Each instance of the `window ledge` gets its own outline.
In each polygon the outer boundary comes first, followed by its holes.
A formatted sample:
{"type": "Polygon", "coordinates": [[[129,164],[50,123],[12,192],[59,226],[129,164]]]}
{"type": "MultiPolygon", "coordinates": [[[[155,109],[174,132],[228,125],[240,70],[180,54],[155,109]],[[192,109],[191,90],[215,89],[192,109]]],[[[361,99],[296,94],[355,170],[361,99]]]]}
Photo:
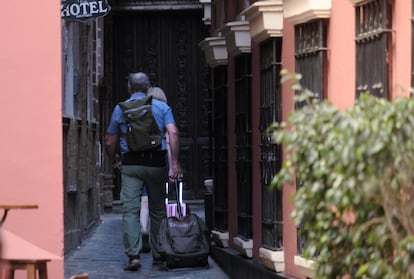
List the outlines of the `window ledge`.
{"type": "Polygon", "coordinates": [[[229,233],[227,232],[220,232],[216,230],[211,230],[212,238],[217,246],[225,248],[229,247],[229,233]]]}
{"type": "Polygon", "coordinates": [[[252,258],[253,256],[253,241],[252,239],[244,240],[242,238],[238,237],[234,237],[233,240],[233,242],[235,246],[235,248],[245,256],[248,258],[252,258]]]}
{"type": "Polygon", "coordinates": [[[200,4],[202,5],[204,14],[202,19],[205,25],[211,25],[211,0],[199,0],[200,4]]]}
{"type": "Polygon", "coordinates": [[[209,66],[213,68],[219,65],[227,65],[227,56],[228,56],[225,39],[222,37],[208,37],[199,43],[200,48],[204,51],[206,59],[206,61],[209,65],[209,66]]]}
{"type": "Polygon", "coordinates": [[[251,53],[251,43],[250,39],[249,25],[247,21],[233,21],[235,22],[230,22],[225,25],[222,30],[222,33],[225,38],[226,42],[227,49],[229,54],[233,56],[236,56],[242,53],[251,53]]]}
{"type": "Polygon", "coordinates": [[[357,5],[361,3],[367,1],[365,0],[350,0],[350,1],[353,5],[357,5]]]}
{"type": "Polygon", "coordinates": [[[310,260],[300,256],[295,256],[294,259],[294,263],[299,269],[302,274],[307,278],[316,278],[315,273],[315,267],[314,269],[315,262],[312,260],[310,260]]]}
{"type": "Polygon", "coordinates": [[[271,0],[269,1],[258,1],[253,4],[241,13],[249,23],[251,37],[255,42],[260,43],[271,37],[283,37],[283,1],[279,0],[271,0]]]}
{"type": "Polygon", "coordinates": [[[266,267],[276,272],[284,272],[285,268],[284,255],[284,251],[275,251],[261,247],[259,250],[259,254],[265,267],[266,267]]]}
{"type": "MultiPolygon", "coordinates": [[[[330,18],[331,14],[331,7],[332,5],[331,0],[320,0],[316,1],[308,0],[299,0],[295,1],[284,1],[284,9],[283,11],[285,19],[289,21],[293,25],[305,23],[311,20],[318,19],[326,18],[330,18]]],[[[356,1],[352,0],[350,1],[356,1]]]]}
{"type": "Polygon", "coordinates": [[[71,184],[67,186],[67,192],[70,193],[75,193],[79,190],[78,189],[76,182],[75,184],[71,184]]]}

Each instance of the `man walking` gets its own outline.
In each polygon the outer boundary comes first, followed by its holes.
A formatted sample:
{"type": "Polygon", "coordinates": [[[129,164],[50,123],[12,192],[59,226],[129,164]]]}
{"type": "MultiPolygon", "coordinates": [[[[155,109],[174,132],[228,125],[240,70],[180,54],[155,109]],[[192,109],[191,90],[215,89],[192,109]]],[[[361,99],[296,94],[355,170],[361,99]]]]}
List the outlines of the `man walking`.
{"type": "MultiPolygon", "coordinates": [[[[150,241],[153,260],[153,264],[161,264],[162,260],[157,247],[157,238],[161,221],[166,217],[165,202],[165,183],[167,179],[166,149],[165,136],[163,138],[160,150],[151,150],[136,152],[129,150],[125,136],[129,128],[119,103],[114,108],[105,138],[105,148],[114,168],[120,167],[122,160],[121,177],[122,188],[121,192],[124,252],[130,259],[123,269],[136,272],[140,266],[140,254],[142,247],[142,241],[140,220],[141,195],[145,184],[148,194],[150,222],[150,241]],[[120,158],[115,152],[118,138],[122,154],[120,158]]],[[[171,152],[171,160],[168,173],[169,179],[181,179],[183,175],[179,159],[179,136],[171,108],[164,102],[152,99],[152,114],[161,133],[168,135],[171,152]]],[[[130,96],[125,102],[145,98],[150,84],[148,76],[143,72],[129,74],[128,89],[130,96]]]]}

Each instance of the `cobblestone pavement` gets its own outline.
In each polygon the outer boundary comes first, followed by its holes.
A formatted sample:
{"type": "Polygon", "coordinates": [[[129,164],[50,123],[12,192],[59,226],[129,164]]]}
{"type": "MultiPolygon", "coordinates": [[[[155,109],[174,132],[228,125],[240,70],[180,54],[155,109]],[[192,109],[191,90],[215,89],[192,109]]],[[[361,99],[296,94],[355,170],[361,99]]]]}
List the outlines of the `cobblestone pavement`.
{"type": "Polygon", "coordinates": [[[76,249],[65,256],[65,278],[68,279],[71,275],[80,274],[84,272],[88,273],[90,279],[118,279],[141,278],[207,279],[230,279],[211,257],[209,259],[210,268],[183,268],[164,270],[152,265],[152,258],[151,253],[141,253],[141,268],[136,272],[124,271],[122,267],[126,263],[127,259],[123,252],[121,228],[121,214],[117,213],[104,213],[101,217],[101,222],[90,236],[76,249]]]}

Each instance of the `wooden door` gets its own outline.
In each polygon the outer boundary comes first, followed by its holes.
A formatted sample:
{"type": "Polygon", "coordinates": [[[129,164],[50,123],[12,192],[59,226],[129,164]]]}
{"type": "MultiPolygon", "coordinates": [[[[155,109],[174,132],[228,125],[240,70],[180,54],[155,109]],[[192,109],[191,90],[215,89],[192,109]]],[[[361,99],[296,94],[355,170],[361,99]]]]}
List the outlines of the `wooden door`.
{"type": "Polygon", "coordinates": [[[205,61],[205,57],[198,44],[207,35],[207,30],[202,21],[202,10],[175,10],[173,11],[134,11],[113,13],[111,20],[111,28],[110,37],[105,37],[105,40],[111,40],[109,53],[105,67],[111,67],[111,79],[113,83],[112,87],[118,100],[122,100],[128,97],[127,88],[127,77],[130,72],[142,71],[147,73],[150,77],[152,85],[161,87],[166,93],[169,104],[172,108],[180,133],[180,141],[181,147],[180,160],[184,170],[184,199],[198,199],[203,198],[204,190],[203,180],[211,177],[211,168],[209,146],[209,117],[211,109],[211,103],[208,85],[209,77],[209,71],[205,61]]]}

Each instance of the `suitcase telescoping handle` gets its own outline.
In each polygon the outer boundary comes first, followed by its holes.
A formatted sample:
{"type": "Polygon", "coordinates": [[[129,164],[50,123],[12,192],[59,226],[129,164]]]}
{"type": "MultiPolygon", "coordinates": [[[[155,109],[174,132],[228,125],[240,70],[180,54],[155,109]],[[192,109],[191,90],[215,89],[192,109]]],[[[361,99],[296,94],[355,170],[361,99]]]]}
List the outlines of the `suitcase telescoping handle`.
{"type": "MultiPolygon", "coordinates": [[[[181,204],[182,206],[182,198],[183,188],[183,184],[182,180],[173,180],[174,182],[176,198],[177,210],[180,218],[181,217],[183,216],[182,209],[181,204]]],[[[165,201],[166,207],[168,204],[169,186],[170,181],[167,181],[165,185],[166,187],[166,196],[165,201]]]]}
{"type": "Polygon", "coordinates": [[[183,216],[182,211],[181,205],[182,203],[182,197],[183,185],[182,180],[178,180],[176,179],[174,180],[176,196],[177,208],[180,219],[183,216]]]}

